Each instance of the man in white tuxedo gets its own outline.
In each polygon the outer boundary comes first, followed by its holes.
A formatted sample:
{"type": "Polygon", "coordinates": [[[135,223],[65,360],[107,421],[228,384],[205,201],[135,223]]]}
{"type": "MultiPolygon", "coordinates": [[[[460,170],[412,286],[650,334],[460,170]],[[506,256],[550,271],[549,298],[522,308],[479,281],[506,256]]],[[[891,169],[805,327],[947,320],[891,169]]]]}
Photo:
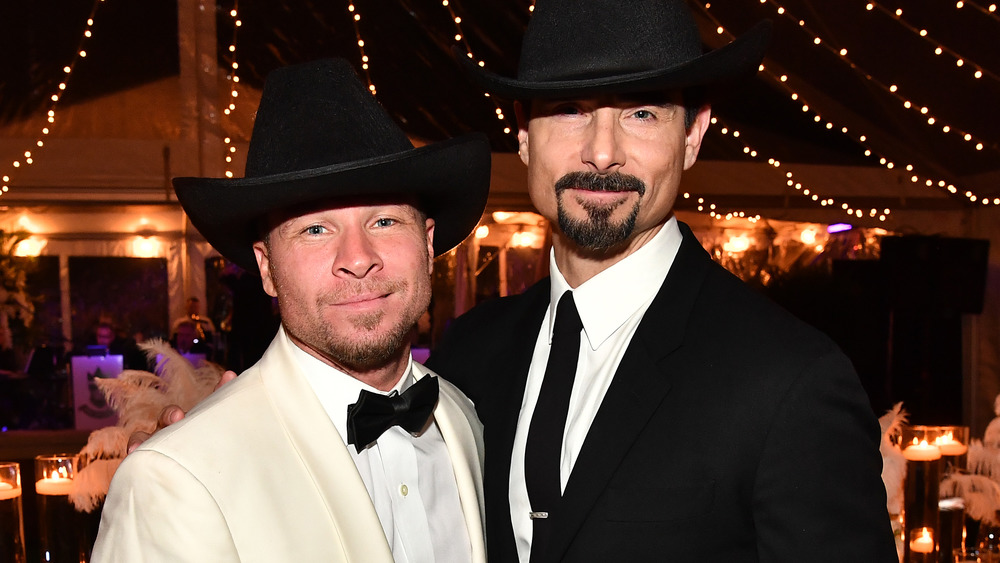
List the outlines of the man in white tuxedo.
{"type": "Polygon", "coordinates": [[[265,292],[278,298],[282,327],[260,361],[192,410],[184,420],[160,432],[127,457],[114,476],[104,509],[93,561],[341,561],[374,562],[485,561],[482,474],[482,429],[472,404],[461,392],[410,358],[410,330],[430,303],[432,260],[459,243],[476,227],[488,194],[490,150],[483,135],[469,135],[416,149],[343,60],[325,60],[278,69],[268,77],[253,130],[244,179],[176,178],[176,194],[194,226],[223,256],[261,277],[265,292]]]}

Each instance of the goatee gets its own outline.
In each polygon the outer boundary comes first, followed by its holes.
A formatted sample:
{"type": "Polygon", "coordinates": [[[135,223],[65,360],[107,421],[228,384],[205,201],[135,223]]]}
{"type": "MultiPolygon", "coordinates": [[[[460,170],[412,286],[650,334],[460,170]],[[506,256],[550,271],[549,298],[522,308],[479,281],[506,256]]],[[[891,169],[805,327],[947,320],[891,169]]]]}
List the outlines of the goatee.
{"type": "Polygon", "coordinates": [[[602,252],[618,247],[627,241],[634,231],[639,209],[639,203],[646,190],[645,184],[635,176],[619,173],[604,175],[588,172],[573,172],[565,175],[556,182],[555,187],[557,198],[559,227],[563,234],[576,245],[587,250],[602,252]],[[565,210],[563,196],[565,190],[573,188],[592,191],[615,192],[634,191],[640,196],[626,217],[616,222],[610,219],[611,214],[624,203],[597,204],[584,203],[583,207],[587,215],[587,219],[577,219],[569,217],[565,210]]]}

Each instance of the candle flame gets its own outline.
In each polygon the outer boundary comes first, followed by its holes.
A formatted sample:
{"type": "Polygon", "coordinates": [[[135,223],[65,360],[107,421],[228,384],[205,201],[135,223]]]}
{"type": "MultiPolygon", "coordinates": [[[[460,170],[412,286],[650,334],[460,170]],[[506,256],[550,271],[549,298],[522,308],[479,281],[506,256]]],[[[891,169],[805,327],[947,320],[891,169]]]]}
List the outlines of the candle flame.
{"type": "Polygon", "coordinates": [[[920,539],[927,540],[931,539],[930,531],[927,527],[923,527],[920,535],[920,539]]]}
{"type": "Polygon", "coordinates": [[[935,440],[935,444],[938,445],[950,443],[956,441],[953,436],[953,432],[949,431],[943,435],[936,438],[935,440]]]}
{"type": "Polygon", "coordinates": [[[53,469],[51,473],[49,474],[49,478],[56,479],[58,478],[67,479],[69,478],[68,471],[65,467],[58,467],[60,468],[53,469]]]}

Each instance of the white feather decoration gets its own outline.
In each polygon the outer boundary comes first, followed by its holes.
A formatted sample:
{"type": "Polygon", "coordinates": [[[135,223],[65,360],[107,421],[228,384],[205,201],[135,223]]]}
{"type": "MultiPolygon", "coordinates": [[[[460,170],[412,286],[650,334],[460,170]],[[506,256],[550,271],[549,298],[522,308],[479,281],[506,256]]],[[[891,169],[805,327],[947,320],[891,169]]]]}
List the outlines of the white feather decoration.
{"type": "Polygon", "coordinates": [[[997,481],[1000,481],[1000,449],[993,447],[986,446],[983,442],[974,439],[970,441],[969,449],[967,453],[967,464],[970,472],[992,478],[997,481]]]}
{"type": "Polygon", "coordinates": [[[89,435],[87,443],[80,452],[80,468],[74,480],[70,498],[77,510],[91,512],[104,500],[114,473],[126,454],[128,438],[136,431],[151,433],[156,430],[160,413],[167,405],[176,405],[187,411],[212,392],[218,383],[224,370],[221,366],[210,362],[202,362],[197,367],[161,339],[153,339],[140,345],[151,361],[160,358],[153,373],[137,370],[126,370],[117,378],[100,379],[96,383],[106,397],[109,405],[118,415],[118,425],[95,430],[89,435]]]}
{"type": "Polygon", "coordinates": [[[903,511],[904,497],[904,483],[906,472],[906,461],[895,438],[900,435],[902,427],[907,422],[907,414],[902,408],[902,401],[896,404],[879,419],[882,435],[880,446],[880,451],[883,460],[882,479],[886,489],[887,501],[887,508],[890,515],[899,514],[903,511]]]}
{"type": "Polygon", "coordinates": [[[988,477],[982,475],[953,472],[945,476],[941,481],[939,487],[940,498],[951,498],[958,497],[963,498],[965,514],[974,519],[989,525],[1000,525],[996,516],[998,508],[1000,508],[1000,484],[988,477]]]}

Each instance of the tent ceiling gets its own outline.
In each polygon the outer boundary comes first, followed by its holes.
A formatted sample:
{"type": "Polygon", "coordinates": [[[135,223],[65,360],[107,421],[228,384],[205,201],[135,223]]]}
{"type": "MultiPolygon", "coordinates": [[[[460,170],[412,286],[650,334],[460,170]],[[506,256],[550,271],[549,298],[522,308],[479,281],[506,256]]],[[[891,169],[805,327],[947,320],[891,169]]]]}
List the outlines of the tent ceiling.
{"type": "MultiPolygon", "coordinates": [[[[1000,77],[1000,53],[993,43],[1000,29],[998,16],[978,9],[969,1],[961,11],[953,3],[895,0],[885,9],[903,8],[903,18],[893,18],[878,8],[866,11],[864,0],[749,0],[741,2],[691,3],[710,48],[728,39],[713,32],[719,24],[740,33],[762,18],[775,20],[775,36],[765,62],[770,73],[789,76],[786,84],[802,96],[797,102],[766,72],[717,103],[714,112],[743,133],[739,141],[713,130],[706,141],[701,160],[754,162],[742,152],[744,143],[787,164],[836,165],[879,169],[878,155],[901,166],[912,163],[918,175],[948,182],[988,197],[1000,196],[1000,77]],[[918,106],[927,106],[938,121],[932,128],[919,112],[904,108],[901,99],[881,89],[893,83],[918,106]],[[984,143],[982,152],[940,129],[946,123],[984,143]],[[803,100],[836,127],[829,131],[800,109],[803,100]],[[847,50],[850,61],[812,43],[816,34],[827,44],[847,50]],[[854,133],[864,134],[875,156],[867,158],[854,133]],[[982,79],[972,79],[972,69],[978,65],[986,72],[982,79]],[[906,28],[927,29],[931,42],[906,28]],[[958,68],[951,51],[962,56],[967,63],[958,68]],[[934,55],[936,43],[946,47],[945,55],[934,55]],[[836,131],[847,125],[849,136],[836,131]],[[789,15],[777,14],[778,5],[789,15]]],[[[87,44],[88,56],[77,64],[63,103],[76,104],[178,73],[177,6],[174,0],[132,2],[81,0],[39,0],[0,3],[0,50],[0,121],[42,113],[77,45],[89,12],[96,5],[94,36],[87,44]]],[[[496,152],[513,152],[514,135],[504,133],[494,103],[465,78],[449,55],[457,28],[439,0],[357,0],[358,25],[371,63],[370,75],[382,102],[414,137],[435,140],[475,130],[488,132],[496,152]]],[[[280,65],[329,55],[359,61],[356,32],[344,4],[306,0],[241,0],[238,5],[242,21],[236,43],[242,83],[259,88],[266,73],[280,65]]],[[[473,52],[496,72],[513,75],[522,31],[529,14],[530,0],[451,0],[473,52]]],[[[232,36],[231,0],[219,1],[217,24],[221,58],[232,36]]],[[[513,111],[502,102],[508,125],[513,126],[513,111]]],[[[969,205],[960,198],[950,197],[949,206],[969,205]]]]}

